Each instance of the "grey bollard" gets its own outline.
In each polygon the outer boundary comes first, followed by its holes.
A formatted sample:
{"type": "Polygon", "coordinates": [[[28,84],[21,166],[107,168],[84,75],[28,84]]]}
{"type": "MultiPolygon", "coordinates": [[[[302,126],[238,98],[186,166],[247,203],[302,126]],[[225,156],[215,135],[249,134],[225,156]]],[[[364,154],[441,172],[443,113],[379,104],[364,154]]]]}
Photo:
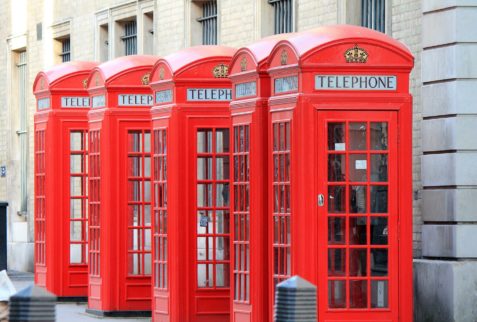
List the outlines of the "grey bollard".
{"type": "Polygon", "coordinates": [[[298,276],[294,276],[278,284],[276,288],[274,318],[275,322],[317,322],[317,303],[316,286],[298,276]]]}
{"type": "Polygon", "coordinates": [[[46,322],[52,322],[56,321],[56,296],[55,296],[44,289],[35,285],[31,285],[10,297],[9,310],[10,310],[9,317],[9,322],[39,321],[46,322]]]}

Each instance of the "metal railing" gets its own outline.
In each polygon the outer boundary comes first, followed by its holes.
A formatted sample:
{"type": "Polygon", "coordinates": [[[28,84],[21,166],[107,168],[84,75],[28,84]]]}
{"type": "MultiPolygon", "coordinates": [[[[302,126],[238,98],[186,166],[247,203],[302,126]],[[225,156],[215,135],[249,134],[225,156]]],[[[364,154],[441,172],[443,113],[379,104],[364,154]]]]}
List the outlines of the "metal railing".
{"type": "Polygon", "coordinates": [[[62,51],[60,55],[62,59],[62,62],[68,62],[71,60],[71,56],[70,51],[71,50],[70,43],[70,38],[65,38],[67,39],[62,40],[62,51]]]}
{"type": "Polygon", "coordinates": [[[124,24],[124,28],[125,34],[121,38],[121,39],[124,43],[125,47],[125,55],[133,55],[137,54],[137,24],[136,19],[132,21],[127,22],[124,24]]]}
{"type": "Polygon", "coordinates": [[[293,0],[269,0],[268,3],[274,7],[274,33],[277,34],[292,32],[293,30],[293,0]]]}
{"type": "Polygon", "coordinates": [[[204,2],[203,7],[203,16],[196,20],[202,24],[202,45],[217,45],[217,1],[207,1],[209,2],[204,2]]]}
{"type": "Polygon", "coordinates": [[[362,23],[362,26],[379,31],[385,33],[385,0],[362,0],[362,15],[361,19],[362,23]]]}

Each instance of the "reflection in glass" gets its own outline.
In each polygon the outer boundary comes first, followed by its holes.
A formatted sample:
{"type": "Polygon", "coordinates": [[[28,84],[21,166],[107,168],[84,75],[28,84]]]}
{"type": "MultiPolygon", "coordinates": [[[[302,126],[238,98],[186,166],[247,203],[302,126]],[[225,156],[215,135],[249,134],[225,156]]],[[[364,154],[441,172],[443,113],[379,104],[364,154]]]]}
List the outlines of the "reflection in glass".
{"type": "Polygon", "coordinates": [[[197,283],[198,287],[209,287],[213,286],[213,266],[215,265],[209,264],[198,264],[197,267],[197,283]]]}
{"type": "Polygon", "coordinates": [[[208,207],[212,206],[212,184],[198,184],[197,187],[197,201],[198,207],[208,207]]]}
{"type": "Polygon", "coordinates": [[[349,195],[350,201],[350,207],[349,212],[352,213],[365,213],[366,211],[366,204],[367,200],[366,196],[367,192],[367,187],[365,186],[350,186],[350,191],[349,195]]]}
{"type": "Polygon", "coordinates": [[[328,123],[328,148],[329,150],[340,151],[344,151],[345,149],[345,127],[344,123],[328,123]]]}
{"type": "Polygon", "coordinates": [[[345,186],[328,186],[328,212],[331,213],[345,213],[345,203],[346,199],[345,192],[345,186]]]}
{"type": "Polygon", "coordinates": [[[229,184],[217,184],[216,187],[216,206],[219,207],[227,207],[229,204],[229,184]]]}
{"type": "Polygon", "coordinates": [[[74,218],[77,219],[82,218],[82,199],[71,199],[70,202],[70,218],[74,218]]]}
{"type": "Polygon", "coordinates": [[[197,179],[200,180],[211,180],[212,178],[212,158],[210,157],[198,157],[197,160],[197,179]]]}
{"type": "Polygon", "coordinates": [[[388,146],[388,126],[387,122],[372,122],[371,125],[371,144],[370,149],[373,150],[387,150],[388,146]]]}
{"type": "Polygon", "coordinates": [[[345,249],[328,249],[328,276],[345,276],[346,251],[345,249]]]}
{"type": "Polygon", "coordinates": [[[82,190],[83,192],[83,185],[82,187],[83,178],[81,177],[71,177],[70,180],[70,196],[81,196],[83,195],[82,190]]]}
{"type": "Polygon", "coordinates": [[[349,157],[349,180],[355,182],[366,182],[367,180],[367,155],[365,154],[350,154],[349,157]]]}
{"type": "Polygon", "coordinates": [[[229,260],[229,248],[230,250],[229,243],[229,237],[216,237],[216,242],[215,246],[216,250],[216,260],[229,260]]]}
{"type": "Polygon", "coordinates": [[[365,280],[351,280],[349,285],[350,291],[350,308],[366,308],[367,306],[367,281],[365,280]]]}
{"type": "Polygon", "coordinates": [[[208,153],[212,152],[212,130],[204,130],[202,129],[197,131],[197,152],[202,153],[208,153]]]}
{"type": "Polygon", "coordinates": [[[209,234],[213,233],[213,222],[212,211],[199,210],[197,214],[197,234],[209,234]]]}
{"type": "Polygon", "coordinates": [[[83,169],[83,155],[79,154],[80,155],[74,155],[74,154],[70,156],[70,173],[73,174],[78,174],[84,172],[83,169]]]}
{"type": "Polygon", "coordinates": [[[352,150],[366,150],[366,145],[367,137],[366,135],[367,131],[366,127],[367,127],[366,123],[359,123],[351,122],[353,123],[349,123],[349,149],[352,150]]]}
{"type": "Polygon", "coordinates": [[[82,222],[80,221],[74,221],[70,223],[70,240],[73,241],[81,241],[82,239],[82,222]]]}
{"type": "Polygon", "coordinates": [[[386,186],[371,186],[371,202],[370,200],[371,206],[371,213],[387,213],[388,211],[388,187],[386,186]]]}
{"type": "Polygon", "coordinates": [[[345,159],[345,155],[339,154],[329,154],[328,159],[328,180],[332,182],[335,181],[345,181],[346,167],[345,159]]]}
{"type": "Polygon", "coordinates": [[[371,276],[387,276],[388,274],[388,250],[386,249],[371,249],[371,260],[370,258],[371,266],[371,276]]]}
{"type": "Polygon", "coordinates": [[[128,138],[129,146],[128,151],[131,152],[142,152],[142,134],[141,132],[129,131],[128,134],[128,138]]]}
{"type": "Polygon", "coordinates": [[[345,281],[337,280],[331,280],[329,281],[328,282],[328,300],[329,308],[345,308],[346,306],[346,288],[345,281]]]}
{"type": "Polygon", "coordinates": [[[388,181],[388,161],[387,154],[372,154],[371,157],[371,181],[374,182],[384,182],[388,181]]]}
{"type": "Polygon", "coordinates": [[[217,129],[216,132],[216,152],[219,153],[224,153],[229,152],[229,130],[227,129],[217,129]]]}
{"type": "Polygon", "coordinates": [[[344,217],[329,217],[328,220],[328,244],[333,245],[344,244],[345,242],[345,225],[346,221],[344,217]]]}
{"type": "Polygon", "coordinates": [[[374,245],[387,245],[388,243],[388,219],[385,217],[373,217],[371,220],[371,244],[374,245]]]}
{"type": "Polygon", "coordinates": [[[367,274],[367,270],[366,249],[350,249],[349,270],[349,275],[352,276],[366,276],[367,274]]]}
{"type": "Polygon", "coordinates": [[[388,306],[388,281],[373,280],[372,282],[371,280],[371,307],[374,308],[387,308],[388,306]]]}
{"type": "Polygon", "coordinates": [[[367,237],[366,228],[367,218],[365,217],[350,217],[349,220],[349,244],[354,245],[363,245],[367,244],[367,237]]]}
{"type": "Polygon", "coordinates": [[[84,144],[83,137],[83,133],[80,131],[71,131],[70,134],[70,150],[73,151],[79,151],[84,150],[84,147],[83,142],[84,144]]]}
{"type": "Polygon", "coordinates": [[[219,287],[229,287],[229,264],[217,264],[216,267],[216,286],[219,287]]]}
{"type": "MultiPolygon", "coordinates": [[[[228,180],[230,171],[229,170],[229,158],[227,157],[217,157],[216,160],[216,180],[228,180]]],[[[242,176],[243,179],[246,176],[242,176]]]]}
{"type": "Polygon", "coordinates": [[[228,234],[229,232],[229,213],[228,211],[218,210],[216,213],[216,233],[221,234],[228,234]]]}

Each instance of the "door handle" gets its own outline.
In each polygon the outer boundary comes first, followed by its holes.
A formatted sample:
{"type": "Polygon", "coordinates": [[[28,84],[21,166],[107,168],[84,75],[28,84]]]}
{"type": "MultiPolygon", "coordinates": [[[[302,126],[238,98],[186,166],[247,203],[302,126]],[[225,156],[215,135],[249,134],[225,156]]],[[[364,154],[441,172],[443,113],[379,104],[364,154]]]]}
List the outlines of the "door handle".
{"type": "Polygon", "coordinates": [[[318,206],[320,207],[324,206],[324,196],[323,194],[319,194],[318,197],[318,206]]]}

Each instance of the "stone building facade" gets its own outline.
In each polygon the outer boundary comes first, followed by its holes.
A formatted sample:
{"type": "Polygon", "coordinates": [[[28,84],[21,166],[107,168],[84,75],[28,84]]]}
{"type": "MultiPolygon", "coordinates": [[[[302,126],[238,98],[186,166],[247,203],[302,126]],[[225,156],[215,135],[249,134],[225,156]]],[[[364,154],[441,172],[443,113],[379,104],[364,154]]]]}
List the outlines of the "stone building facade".
{"type": "MultiPolygon", "coordinates": [[[[472,23],[477,17],[477,3],[473,0],[382,0],[385,4],[385,32],[408,46],[415,56],[415,67],[411,76],[411,90],[414,101],[413,162],[414,186],[414,247],[416,286],[416,313],[419,321],[477,321],[477,260],[477,247],[470,247],[477,244],[477,207],[473,201],[477,196],[477,173],[473,165],[477,158],[477,144],[472,140],[476,127],[477,64],[473,58],[477,50],[477,34],[472,23]],[[464,305],[473,303],[473,309],[464,305]],[[451,290],[444,295],[442,289],[451,290]]],[[[104,0],[100,1],[38,0],[0,0],[0,38],[2,42],[0,57],[0,164],[5,173],[0,175],[0,200],[8,202],[8,259],[10,269],[33,270],[33,115],[35,111],[35,100],[31,90],[37,72],[61,62],[64,55],[68,54],[71,60],[87,60],[104,61],[127,54],[125,46],[126,24],[135,20],[137,54],[166,55],[182,48],[203,43],[201,18],[206,0],[104,0]]],[[[216,0],[216,43],[239,48],[274,32],[274,8],[269,0],[216,0]]],[[[327,24],[362,24],[362,0],[289,0],[293,8],[291,25],[292,31],[300,31],[327,24]]]]}

